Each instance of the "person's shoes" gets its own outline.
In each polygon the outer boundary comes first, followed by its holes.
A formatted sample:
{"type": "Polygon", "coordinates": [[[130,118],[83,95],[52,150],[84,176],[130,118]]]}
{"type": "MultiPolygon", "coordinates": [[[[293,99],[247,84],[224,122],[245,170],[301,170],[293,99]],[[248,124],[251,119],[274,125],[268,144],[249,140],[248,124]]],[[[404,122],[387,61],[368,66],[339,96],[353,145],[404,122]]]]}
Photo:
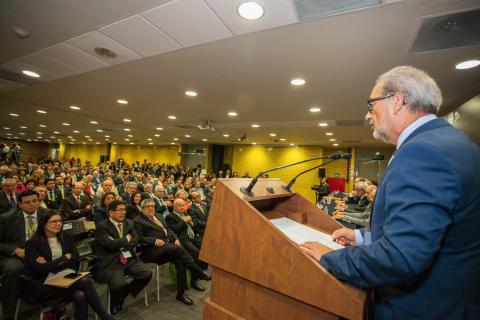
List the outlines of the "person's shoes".
{"type": "Polygon", "coordinates": [[[205,272],[201,272],[199,275],[199,279],[209,281],[211,280],[211,276],[209,275],[207,275],[209,274],[205,272]]]}
{"type": "Polygon", "coordinates": [[[182,302],[187,305],[193,305],[194,303],[194,301],[188,297],[185,293],[181,293],[183,294],[177,294],[176,298],[177,300],[182,302]]]}
{"type": "Polygon", "coordinates": [[[195,282],[191,284],[191,287],[196,290],[199,291],[205,291],[205,288],[198,283],[199,282],[195,282]]]}

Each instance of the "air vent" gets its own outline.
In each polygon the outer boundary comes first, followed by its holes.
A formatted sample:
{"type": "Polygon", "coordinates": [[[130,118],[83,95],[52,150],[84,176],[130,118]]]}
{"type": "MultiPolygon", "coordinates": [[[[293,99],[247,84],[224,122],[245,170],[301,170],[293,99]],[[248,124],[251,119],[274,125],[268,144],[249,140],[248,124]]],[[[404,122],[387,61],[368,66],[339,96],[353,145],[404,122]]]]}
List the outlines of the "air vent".
{"type": "Polygon", "coordinates": [[[301,21],[316,19],[324,17],[347,12],[366,8],[382,4],[383,0],[344,0],[340,1],[336,0],[294,0],[295,5],[300,19],[301,21]]]}
{"type": "Polygon", "coordinates": [[[335,121],[337,126],[363,126],[365,122],[364,120],[337,120],[335,121]]]}
{"type": "Polygon", "coordinates": [[[5,69],[0,69],[0,79],[4,79],[9,81],[28,86],[40,83],[40,81],[30,77],[26,77],[22,75],[13,72],[5,69]]]}
{"type": "Polygon", "coordinates": [[[429,52],[438,50],[462,47],[480,46],[480,8],[477,9],[456,13],[432,17],[424,17],[423,21],[414,43],[411,49],[411,53],[429,52]]]}

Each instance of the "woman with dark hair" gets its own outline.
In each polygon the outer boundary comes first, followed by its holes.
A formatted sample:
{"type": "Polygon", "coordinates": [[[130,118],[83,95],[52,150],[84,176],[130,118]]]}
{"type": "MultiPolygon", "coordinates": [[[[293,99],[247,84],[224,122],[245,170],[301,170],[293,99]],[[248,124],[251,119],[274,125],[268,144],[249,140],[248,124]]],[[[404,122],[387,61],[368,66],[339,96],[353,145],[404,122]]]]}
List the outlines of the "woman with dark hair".
{"type": "Polygon", "coordinates": [[[115,193],[111,192],[107,192],[102,196],[101,201],[101,206],[96,206],[93,214],[92,217],[95,224],[96,225],[101,222],[109,218],[108,209],[107,210],[109,203],[110,203],[114,200],[116,196],[115,193]]]}
{"type": "Polygon", "coordinates": [[[140,205],[143,198],[142,193],[138,192],[136,192],[132,194],[131,198],[131,202],[132,203],[127,206],[127,211],[126,216],[127,218],[132,220],[133,219],[137,216],[142,214],[142,210],[140,205]]]}
{"type": "Polygon", "coordinates": [[[72,188],[72,181],[73,181],[71,176],[66,176],[64,179],[64,187],[68,189],[68,188],[72,188]]]}
{"type": "Polygon", "coordinates": [[[41,216],[36,233],[25,243],[25,257],[27,268],[32,277],[30,283],[32,286],[31,290],[32,299],[38,303],[63,298],[61,297],[70,296],[74,303],[74,320],[86,320],[88,317],[88,304],[99,315],[102,320],[109,320],[113,319],[106,311],[103,307],[90,277],[86,276],[82,277],[67,288],[63,288],[44,285],[46,279],[52,278],[76,272],[78,265],[78,259],[79,255],[71,237],[62,232],[63,223],[61,215],[56,211],[52,210],[41,216]]]}

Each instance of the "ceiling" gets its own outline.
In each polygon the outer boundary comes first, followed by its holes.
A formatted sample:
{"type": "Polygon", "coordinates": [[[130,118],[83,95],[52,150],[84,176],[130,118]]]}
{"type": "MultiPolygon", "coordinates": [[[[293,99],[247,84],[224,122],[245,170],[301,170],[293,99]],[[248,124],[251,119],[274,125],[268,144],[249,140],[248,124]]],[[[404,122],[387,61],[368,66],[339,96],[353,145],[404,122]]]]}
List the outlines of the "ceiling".
{"type": "Polygon", "coordinates": [[[0,68],[15,75],[25,69],[34,70],[42,76],[28,85],[0,78],[0,136],[51,142],[87,143],[150,144],[161,145],[173,143],[194,144],[211,143],[228,144],[253,142],[266,145],[285,145],[294,144],[331,146],[335,142],[341,147],[363,145],[374,146],[382,144],[372,139],[370,128],[363,123],[367,99],[376,76],[397,65],[411,65],[425,70],[437,80],[445,96],[439,115],[445,115],[480,94],[480,68],[461,71],[453,69],[454,64],[465,59],[480,58],[480,46],[459,47],[412,54],[410,50],[425,17],[434,16],[478,8],[478,1],[417,0],[387,1],[381,5],[321,18],[300,21],[296,5],[302,0],[260,0],[266,11],[263,18],[257,21],[245,21],[236,14],[237,0],[167,0],[41,1],[20,1],[9,0],[0,2],[0,68]],[[94,52],[95,47],[107,48],[116,52],[116,59],[103,58],[94,52]],[[20,41],[11,30],[12,25],[30,31],[31,36],[20,41]],[[200,130],[198,125],[208,120],[214,124],[216,131],[200,130]],[[289,81],[298,77],[306,79],[306,85],[295,87],[289,81]],[[190,97],[183,94],[187,90],[198,91],[198,96],[190,97]],[[321,111],[317,113],[308,112],[311,106],[319,106],[321,111]],[[128,99],[128,105],[117,104],[116,99],[128,99]],[[229,110],[237,112],[238,117],[227,116],[229,110]],[[71,105],[80,106],[80,110],[70,110],[71,105]],[[328,127],[319,127],[319,122],[326,122],[328,127]],[[176,120],[167,119],[168,115],[176,115],[176,120]],[[259,124],[260,128],[251,128],[252,123],[259,124]],[[248,141],[238,141],[245,134],[248,141]]]}

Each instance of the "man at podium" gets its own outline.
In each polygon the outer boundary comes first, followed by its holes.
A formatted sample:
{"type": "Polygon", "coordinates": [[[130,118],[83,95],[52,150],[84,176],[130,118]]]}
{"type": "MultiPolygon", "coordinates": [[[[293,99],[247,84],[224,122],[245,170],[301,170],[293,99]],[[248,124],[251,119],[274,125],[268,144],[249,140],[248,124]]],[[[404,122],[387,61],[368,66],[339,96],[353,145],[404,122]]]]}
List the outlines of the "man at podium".
{"type": "Polygon", "coordinates": [[[340,229],[333,233],[333,238],[347,248],[326,253],[326,248],[316,243],[305,243],[301,247],[337,278],[358,287],[373,289],[374,319],[480,319],[480,231],[480,148],[469,138],[446,121],[435,116],[442,101],[441,93],[435,81],[423,71],[410,67],[396,67],[378,78],[368,101],[368,110],[365,119],[369,121],[375,138],[396,145],[396,151],[389,164],[377,192],[370,225],[363,229],[354,230],[340,229]]]}

